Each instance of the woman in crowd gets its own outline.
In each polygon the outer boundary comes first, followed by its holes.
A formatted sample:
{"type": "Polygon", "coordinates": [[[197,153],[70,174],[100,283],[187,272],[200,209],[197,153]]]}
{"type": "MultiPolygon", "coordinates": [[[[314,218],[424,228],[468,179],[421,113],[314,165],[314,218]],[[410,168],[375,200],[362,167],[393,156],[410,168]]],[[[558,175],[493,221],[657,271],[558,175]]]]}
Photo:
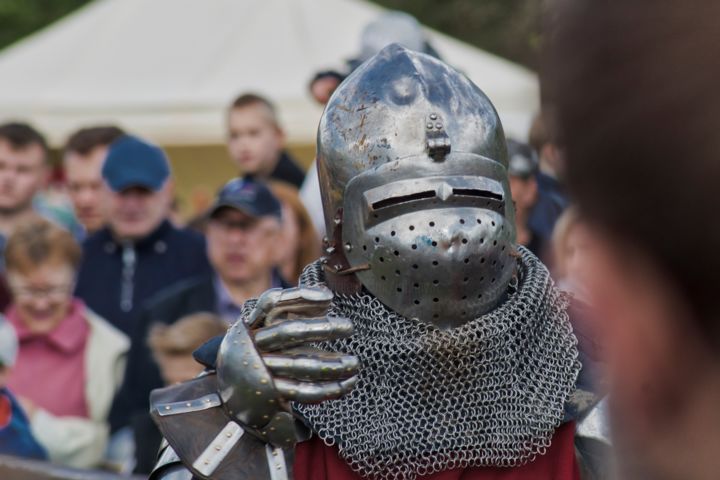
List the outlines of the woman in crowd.
{"type": "Polygon", "coordinates": [[[19,344],[17,360],[8,380],[8,386],[16,394],[27,413],[34,436],[47,452],[51,461],[72,467],[97,467],[102,460],[108,436],[107,415],[124,370],[124,357],[129,345],[128,338],[88,309],[81,300],[73,297],[76,272],[82,251],[70,233],[40,218],[21,226],[9,237],[5,251],[8,284],[14,301],[7,312],[7,317],[17,333],[19,344]]]}
{"type": "Polygon", "coordinates": [[[295,285],[304,267],[319,257],[321,252],[321,246],[311,219],[300,199],[297,189],[291,185],[284,182],[272,181],[269,185],[273,193],[280,201],[282,205],[282,247],[279,251],[278,267],[283,278],[288,282],[295,285]]]}
{"type": "Polygon", "coordinates": [[[587,257],[591,242],[589,231],[583,222],[576,207],[569,207],[561,216],[555,226],[552,239],[553,255],[553,274],[560,288],[571,293],[580,300],[587,301],[587,294],[585,284],[585,277],[587,277],[587,257]]]}
{"type": "Polygon", "coordinates": [[[599,332],[600,324],[592,307],[586,285],[591,272],[589,270],[593,252],[593,243],[589,229],[576,206],[570,206],[559,218],[553,230],[552,245],[553,260],[552,265],[552,274],[559,288],[571,294],[573,298],[571,319],[583,353],[590,356],[593,361],[600,361],[602,356],[602,347],[599,332]]]}
{"type": "Polygon", "coordinates": [[[590,298],[586,285],[590,274],[589,267],[593,250],[593,243],[589,229],[576,206],[570,206],[561,215],[555,225],[552,238],[553,267],[552,272],[559,288],[571,294],[574,299],[571,303],[570,318],[578,341],[583,369],[578,384],[579,389],[589,389],[602,398],[586,417],[577,426],[581,439],[576,440],[576,447],[586,460],[584,467],[591,470],[583,472],[582,478],[614,478],[611,473],[614,460],[612,456],[606,393],[607,387],[604,372],[604,351],[600,335],[601,322],[589,302],[590,298]]]}

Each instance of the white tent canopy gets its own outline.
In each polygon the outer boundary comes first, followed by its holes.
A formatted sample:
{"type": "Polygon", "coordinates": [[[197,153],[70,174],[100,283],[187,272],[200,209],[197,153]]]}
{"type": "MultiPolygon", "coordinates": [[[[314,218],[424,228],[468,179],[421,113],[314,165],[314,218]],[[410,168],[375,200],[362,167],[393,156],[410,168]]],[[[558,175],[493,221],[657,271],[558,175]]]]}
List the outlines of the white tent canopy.
{"type": "MultiPolygon", "coordinates": [[[[383,11],[378,7],[359,0],[97,0],[72,15],[0,53],[0,120],[19,119],[30,121],[47,134],[52,144],[61,144],[70,132],[81,126],[111,121],[165,145],[212,144],[223,142],[224,111],[229,101],[240,92],[251,91],[266,95],[277,103],[290,142],[313,143],[321,108],[310,98],[307,86],[315,72],[337,65],[358,52],[361,29],[383,11]]],[[[429,29],[428,39],[446,61],[467,74],[494,101],[508,133],[524,139],[532,114],[539,108],[538,78],[526,69],[429,29]]]]}

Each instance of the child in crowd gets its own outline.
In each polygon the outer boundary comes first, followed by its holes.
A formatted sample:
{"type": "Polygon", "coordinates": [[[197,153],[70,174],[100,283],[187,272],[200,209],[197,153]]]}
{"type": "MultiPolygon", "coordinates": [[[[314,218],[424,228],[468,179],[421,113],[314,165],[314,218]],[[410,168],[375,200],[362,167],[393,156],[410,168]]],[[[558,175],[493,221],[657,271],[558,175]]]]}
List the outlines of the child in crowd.
{"type": "Polygon", "coordinates": [[[30,424],[26,415],[19,403],[6,387],[6,380],[10,370],[14,364],[18,348],[16,335],[13,328],[4,318],[0,316],[0,454],[36,459],[46,459],[46,452],[37,442],[32,434],[30,424]]]}
{"type": "Polygon", "coordinates": [[[243,94],[234,100],[228,111],[227,122],[227,145],[229,154],[244,175],[256,177],[263,180],[272,179],[288,182],[298,188],[302,185],[305,175],[303,171],[285,149],[285,135],[279,123],[274,105],[266,98],[253,94],[243,94]]]}
{"type": "MultiPolygon", "coordinates": [[[[148,344],[159,367],[164,384],[170,385],[193,379],[205,368],[193,358],[193,351],[212,338],[227,333],[227,324],[219,316],[205,312],[199,312],[182,317],[170,325],[159,323],[153,326],[148,335],[148,344]]],[[[150,471],[155,462],[162,438],[149,415],[137,415],[132,418],[132,429],[134,433],[136,472],[150,471]]]]}
{"type": "Polygon", "coordinates": [[[216,315],[202,312],[185,316],[172,325],[158,324],[153,327],[149,333],[148,342],[154,357],[160,368],[161,374],[166,385],[170,385],[193,379],[205,368],[193,359],[193,352],[204,343],[214,337],[226,334],[227,324],[216,315]]]}

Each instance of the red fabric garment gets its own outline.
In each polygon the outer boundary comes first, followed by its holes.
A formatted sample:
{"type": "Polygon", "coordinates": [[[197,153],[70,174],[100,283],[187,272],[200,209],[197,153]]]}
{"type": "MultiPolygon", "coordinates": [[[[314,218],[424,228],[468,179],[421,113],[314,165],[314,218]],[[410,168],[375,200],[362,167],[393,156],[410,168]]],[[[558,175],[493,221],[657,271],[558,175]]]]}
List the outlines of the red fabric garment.
{"type": "MultiPolygon", "coordinates": [[[[526,465],[514,468],[503,468],[487,467],[450,470],[429,476],[420,477],[424,480],[579,480],[580,476],[575,456],[574,439],[575,422],[568,422],[560,427],[555,433],[550,447],[545,454],[526,465]]],[[[335,447],[328,447],[316,435],[309,441],[297,445],[294,466],[294,480],[361,480],[362,478],[351,470],[349,466],[339,456],[335,447]]]]}
{"type": "Polygon", "coordinates": [[[9,398],[5,396],[1,391],[0,393],[0,429],[6,427],[9,423],[11,419],[12,415],[12,407],[9,398]]]}
{"type": "Polygon", "coordinates": [[[89,416],[85,390],[86,371],[85,360],[85,349],[90,332],[90,328],[85,316],[85,304],[76,298],[73,302],[67,317],[54,329],[47,334],[39,335],[30,332],[18,317],[14,306],[7,311],[7,318],[16,330],[19,343],[18,355],[14,366],[9,375],[8,386],[17,397],[27,397],[39,407],[57,416],[76,416],[85,418],[89,416]]]}

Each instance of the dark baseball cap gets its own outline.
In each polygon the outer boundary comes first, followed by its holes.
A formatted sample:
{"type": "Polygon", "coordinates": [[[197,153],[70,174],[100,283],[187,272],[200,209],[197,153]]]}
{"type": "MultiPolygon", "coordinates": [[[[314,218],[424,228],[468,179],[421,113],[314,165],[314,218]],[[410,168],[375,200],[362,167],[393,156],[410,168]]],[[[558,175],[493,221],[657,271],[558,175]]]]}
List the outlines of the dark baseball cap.
{"type": "Polygon", "coordinates": [[[167,158],[163,150],[159,147],[134,136],[126,135],[119,138],[110,145],[102,170],[102,176],[112,190],[118,192],[133,187],[141,187],[153,191],[159,190],[170,176],[170,170],[167,158]]]}
{"type": "Polygon", "coordinates": [[[214,203],[207,213],[209,217],[214,216],[217,212],[223,208],[233,208],[241,211],[253,217],[261,217],[270,216],[281,219],[281,205],[279,201],[265,184],[251,177],[243,177],[230,180],[219,192],[214,203]]]}
{"type": "Polygon", "coordinates": [[[536,174],[539,167],[539,163],[535,152],[530,145],[510,139],[507,140],[508,162],[508,175],[527,179],[536,174]]]}

